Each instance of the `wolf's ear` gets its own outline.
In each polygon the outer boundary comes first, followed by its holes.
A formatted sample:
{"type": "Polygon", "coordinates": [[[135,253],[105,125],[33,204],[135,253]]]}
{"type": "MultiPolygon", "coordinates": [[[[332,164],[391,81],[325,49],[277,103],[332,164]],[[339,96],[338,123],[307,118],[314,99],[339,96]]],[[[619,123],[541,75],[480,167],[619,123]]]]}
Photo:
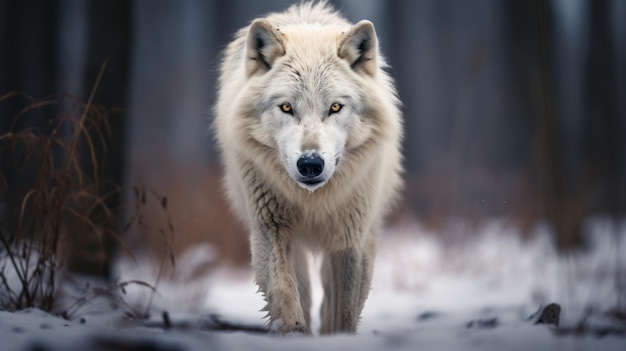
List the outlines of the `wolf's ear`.
{"type": "Polygon", "coordinates": [[[353,70],[357,72],[362,71],[369,75],[374,76],[378,69],[377,63],[378,55],[378,44],[374,26],[370,21],[362,20],[354,25],[349,32],[343,34],[343,37],[339,44],[338,51],[338,56],[348,62],[353,70]]]}
{"type": "Polygon", "coordinates": [[[247,44],[246,53],[247,57],[246,64],[246,73],[250,76],[258,72],[266,72],[271,68],[276,58],[285,54],[285,50],[283,44],[282,35],[278,29],[271,25],[271,23],[265,19],[256,19],[250,26],[247,39],[247,44]]]}

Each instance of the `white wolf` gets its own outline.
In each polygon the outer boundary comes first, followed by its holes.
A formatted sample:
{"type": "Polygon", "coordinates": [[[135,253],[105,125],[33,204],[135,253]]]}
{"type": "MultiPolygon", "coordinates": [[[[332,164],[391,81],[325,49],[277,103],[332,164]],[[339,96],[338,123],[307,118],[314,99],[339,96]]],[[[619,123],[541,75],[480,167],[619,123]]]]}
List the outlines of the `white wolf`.
{"type": "Polygon", "coordinates": [[[355,332],[363,306],[369,292],[377,240],[376,236],[401,184],[401,162],[400,147],[402,132],[401,114],[393,82],[384,70],[385,64],[379,53],[377,38],[373,24],[366,20],[350,24],[324,1],[297,4],[281,13],[272,13],[240,30],[225,51],[221,67],[214,126],[225,170],[225,186],[232,205],[249,229],[253,267],[260,290],[265,294],[271,331],[283,334],[293,332],[310,333],[311,294],[305,253],[308,248],[323,253],[322,276],[324,295],[321,310],[321,333],[355,332]]]}

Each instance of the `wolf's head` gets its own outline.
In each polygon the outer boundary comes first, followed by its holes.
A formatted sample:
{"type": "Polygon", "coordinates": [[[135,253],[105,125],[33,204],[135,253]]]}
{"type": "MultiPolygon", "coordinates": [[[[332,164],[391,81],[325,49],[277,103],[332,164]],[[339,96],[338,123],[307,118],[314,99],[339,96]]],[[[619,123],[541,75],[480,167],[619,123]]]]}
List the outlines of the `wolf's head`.
{"type": "Polygon", "coordinates": [[[287,173],[303,188],[312,191],[326,184],[342,165],[342,161],[369,139],[377,128],[372,105],[377,102],[376,76],[379,72],[378,44],[374,27],[370,21],[362,21],[350,27],[309,24],[286,25],[278,28],[264,18],[253,22],[248,30],[245,57],[245,72],[249,83],[244,95],[248,109],[247,115],[255,120],[248,122],[252,138],[257,142],[274,150],[287,173]]]}

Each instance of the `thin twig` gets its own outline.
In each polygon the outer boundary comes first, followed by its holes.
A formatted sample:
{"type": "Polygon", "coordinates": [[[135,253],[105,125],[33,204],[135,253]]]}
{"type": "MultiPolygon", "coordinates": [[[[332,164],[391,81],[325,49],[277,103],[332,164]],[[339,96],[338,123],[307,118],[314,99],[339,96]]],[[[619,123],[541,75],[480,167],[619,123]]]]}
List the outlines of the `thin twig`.
{"type": "MultiPolygon", "coordinates": [[[[69,155],[68,160],[72,160],[73,159],[77,143],[84,125],[94,98],[96,92],[106,67],[107,61],[104,61],[101,67],[93,87],[91,91],[86,105],[84,109],[83,113],[78,122],[78,126],[75,126],[74,133],[72,137],[72,141],[69,150],[70,154],[69,155]]],[[[70,170],[70,166],[71,162],[68,161],[67,167],[68,172],[70,170]]]]}

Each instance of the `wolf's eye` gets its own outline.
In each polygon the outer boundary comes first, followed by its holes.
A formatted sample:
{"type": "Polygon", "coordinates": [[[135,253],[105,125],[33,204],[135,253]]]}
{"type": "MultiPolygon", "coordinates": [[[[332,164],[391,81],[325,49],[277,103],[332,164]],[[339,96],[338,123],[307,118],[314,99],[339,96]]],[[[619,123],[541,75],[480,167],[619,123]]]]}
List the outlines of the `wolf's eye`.
{"type": "Polygon", "coordinates": [[[335,113],[339,112],[342,108],[344,106],[338,103],[333,103],[330,107],[329,111],[329,115],[335,113]]]}
{"type": "Polygon", "coordinates": [[[293,114],[293,110],[291,105],[288,103],[284,103],[279,106],[282,112],[290,114],[293,114]]]}

